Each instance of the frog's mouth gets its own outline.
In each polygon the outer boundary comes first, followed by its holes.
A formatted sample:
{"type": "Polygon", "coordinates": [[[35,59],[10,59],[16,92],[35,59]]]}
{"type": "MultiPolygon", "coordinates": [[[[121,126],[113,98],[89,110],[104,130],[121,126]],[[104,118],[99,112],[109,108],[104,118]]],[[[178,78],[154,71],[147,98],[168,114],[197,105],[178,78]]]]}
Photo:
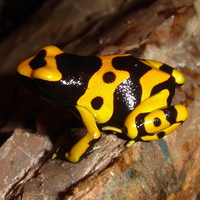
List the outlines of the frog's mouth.
{"type": "Polygon", "coordinates": [[[64,85],[63,85],[61,81],[48,81],[40,79],[34,78],[36,79],[32,79],[19,73],[18,74],[18,75],[20,79],[30,90],[38,95],[44,99],[56,105],[68,108],[74,107],[75,102],[76,102],[79,97],[79,93],[74,93],[74,88],[68,88],[64,85]],[[76,98],[75,96],[75,101],[71,101],[73,95],[74,97],[74,94],[78,96],[76,98]]]}
{"type": "MultiPolygon", "coordinates": [[[[22,75],[18,73],[18,75],[20,79],[29,89],[38,94],[41,96],[43,96],[42,94],[51,92],[54,87],[55,84],[56,86],[56,82],[44,81],[46,80],[39,79],[35,78],[37,79],[32,79],[26,76],[22,75]]],[[[58,81],[57,81],[58,83],[60,82],[58,81]]]]}
{"type": "Polygon", "coordinates": [[[56,90],[58,86],[59,82],[58,80],[57,85],[55,82],[51,82],[39,79],[32,79],[26,76],[22,75],[18,73],[18,75],[21,81],[33,92],[37,94],[46,100],[58,105],[59,105],[57,101],[58,97],[57,98],[58,91],[56,91],[56,90]]]}
{"type": "Polygon", "coordinates": [[[35,82],[35,80],[23,75],[19,73],[18,72],[18,76],[23,83],[31,90],[34,92],[38,93],[38,87],[35,82]]]}

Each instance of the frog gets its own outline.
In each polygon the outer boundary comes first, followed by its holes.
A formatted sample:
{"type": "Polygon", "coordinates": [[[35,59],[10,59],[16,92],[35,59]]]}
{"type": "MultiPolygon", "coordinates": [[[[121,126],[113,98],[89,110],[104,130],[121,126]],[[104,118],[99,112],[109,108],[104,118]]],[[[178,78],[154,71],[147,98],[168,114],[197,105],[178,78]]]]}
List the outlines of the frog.
{"type": "Polygon", "coordinates": [[[52,103],[70,110],[81,119],[85,127],[86,131],[85,135],[65,154],[66,159],[73,163],[79,162],[89,149],[91,150],[93,142],[99,140],[103,132],[109,131],[115,133],[124,134],[128,139],[126,147],[129,148],[136,142],[141,141],[156,141],[166,136],[178,128],[188,117],[188,110],[184,105],[180,104],[171,105],[176,88],[181,86],[185,81],[184,75],[176,69],[159,61],[136,58],[130,54],[103,55],[97,56],[85,56],[66,53],[56,46],[44,46],[34,55],[20,63],[17,68],[17,72],[20,79],[34,92],[44,99],[52,103]]]}

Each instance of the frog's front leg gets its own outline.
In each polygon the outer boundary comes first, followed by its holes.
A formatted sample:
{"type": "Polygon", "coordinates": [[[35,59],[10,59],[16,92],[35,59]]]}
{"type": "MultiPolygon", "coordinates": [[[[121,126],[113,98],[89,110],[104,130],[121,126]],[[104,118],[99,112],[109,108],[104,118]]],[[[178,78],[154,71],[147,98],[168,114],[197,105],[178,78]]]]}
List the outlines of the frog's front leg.
{"type": "Polygon", "coordinates": [[[78,162],[81,156],[87,151],[90,146],[90,143],[95,139],[96,139],[100,138],[101,134],[96,124],[96,121],[92,113],[90,112],[85,108],[80,106],[76,106],[81,116],[87,132],[85,136],[78,141],[72,148],[70,151],[65,154],[65,156],[69,161],[74,162],[78,162]]]}
{"type": "Polygon", "coordinates": [[[170,106],[167,105],[167,99],[169,95],[169,90],[165,89],[160,92],[150,97],[144,101],[139,104],[128,116],[125,121],[124,127],[124,131],[128,137],[132,139],[127,145],[127,147],[131,146],[134,140],[141,140],[146,141],[157,140],[167,135],[177,128],[186,120],[188,116],[188,112],[186,107],[182,105],[178,105],[170,106]]]}

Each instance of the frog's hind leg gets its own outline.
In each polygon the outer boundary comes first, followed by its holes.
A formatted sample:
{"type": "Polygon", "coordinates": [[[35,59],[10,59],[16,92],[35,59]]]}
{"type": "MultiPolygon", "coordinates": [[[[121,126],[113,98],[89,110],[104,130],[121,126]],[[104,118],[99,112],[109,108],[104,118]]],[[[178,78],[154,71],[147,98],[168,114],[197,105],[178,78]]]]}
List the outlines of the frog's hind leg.
{"type": "Polygon", "coordinates": [[[188,116],[188,112],[186,107],[182,105],[167,106],[167,99],[169,95],[169,90],[165,89],[160,92],[152,96],[139,104],[128,116],[125,121],[124,126],[124,131],[127,135],[127,136],[133,140],[142,140],[146,141],[153,140],[157,140],[167,135],[177,128],[186,120],[188,116]]]}
{"type": "Polygon", "coordinates": [[[177,104],[179,105],[170,106],[166,108],[156,110],[148,114],[144,119],[145,124],[144,124],[146,132],[150,135],[141,136],[141,140],[145,141],[158,140],[169,134],[179,127],[187,118],[188,116],[188,112],[185,106],[181,105],[177,104]],[[155,131],[158,130],[157,132],[155,131]]]}

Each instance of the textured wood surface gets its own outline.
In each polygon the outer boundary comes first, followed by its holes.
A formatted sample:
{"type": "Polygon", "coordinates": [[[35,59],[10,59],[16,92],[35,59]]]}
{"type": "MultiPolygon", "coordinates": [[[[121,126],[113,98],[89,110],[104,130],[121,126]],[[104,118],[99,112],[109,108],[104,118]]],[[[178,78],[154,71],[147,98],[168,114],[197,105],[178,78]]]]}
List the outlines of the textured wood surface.
{"type": "Polygon", "coordinates": [[[32,17],[16,31],[0,43],[0,75],[0,90],[1,94],[0,103],[1,112],[0,117],[1,133],[0,166],[1,175],[0,184],[0,199],[34,199],[41,200],[46,199],[50,200],[63,199],[120,199],[141,200],[145,199],[158,200],[195,200],[200,199],[200,165],[200,120],[199,116],[200,110],[200,70],[199,65],[200,55],[199,51],[200,29],[200,0],[170,0],[151,1],[148,6],[142,1],[128,1],[118,0],[106,1],[69,1],[65,0],[61,1],[50,0],[44,3],[32,17]],[[82,124],[68,111],[45,102],[29,91],[16,77],[15,70],[18,62],[31,55],[41,47],[50,44],[56,45],[69,53],[85,55],[124,53],[131,53],[138,57],[158,60],[166,63],[174,67],[181,67],[180,70],[185,74],[186,82],[183,87],[177,89],[173,103],[181,103],[187,106],[190,114],[189,118],[179,129],[163,139],[156,142],[138,142],[129,149],[125,149],[126,141],[113,134],[104,134],[97,144],[102,147],[77,164],[72,164],[61,158],[51,160],[52,155],[61,142],[65,146],[70,145],[69,133],[74,132],[83,134],[82,124]]]}

